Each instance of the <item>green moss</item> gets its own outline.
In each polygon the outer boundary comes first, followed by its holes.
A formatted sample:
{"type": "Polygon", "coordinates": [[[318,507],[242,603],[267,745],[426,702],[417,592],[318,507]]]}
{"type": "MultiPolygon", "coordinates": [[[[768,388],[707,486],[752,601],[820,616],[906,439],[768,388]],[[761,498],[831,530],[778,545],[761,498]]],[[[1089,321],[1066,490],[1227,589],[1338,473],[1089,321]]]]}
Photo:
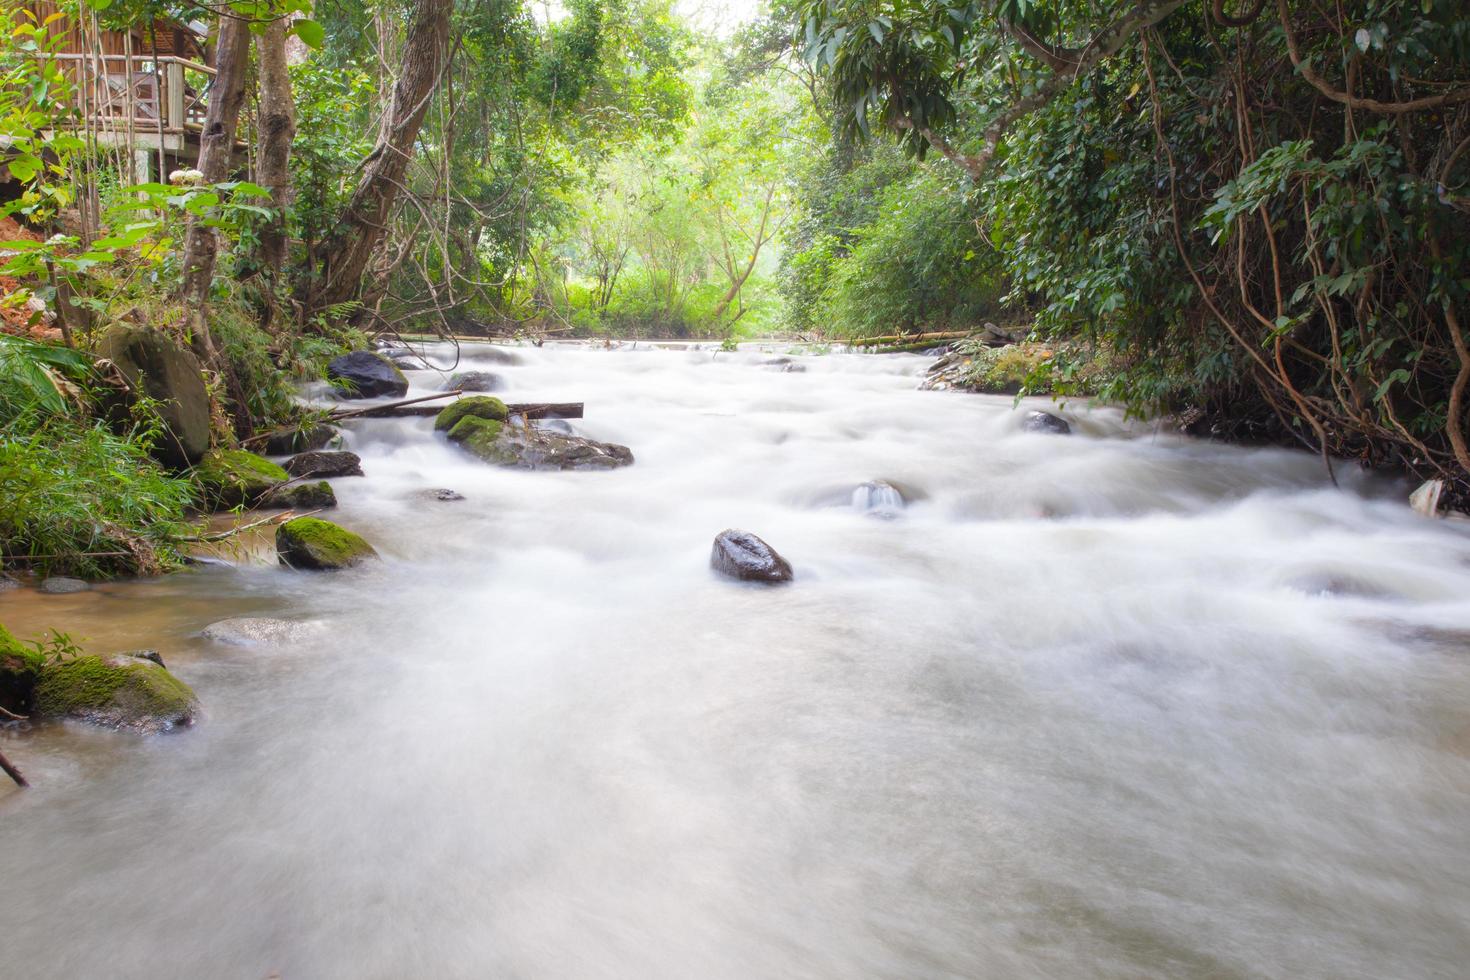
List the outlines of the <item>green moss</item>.
{"type": "Polygon", "coordinates": [[[196,466],[194,472],[206,499],[215,506],[225,508],[254,503],[279,484],[288,480],[289,476],[284,469],[261,456],[242,450],[223,449],[212,451],[196,466]]]}
{"type": "Polygon", "coordinates": [[[508,418],[508,409],[504,402],[497,398],[488,396],[474,396],[462,398],[443,409],[435,419],[434,427],[436,431],[451,431],[463,418],[472,417],[503,422],[508,418]]]}
{"type": "Polygon", "coordinates": [[[377,552],[363,538],[333,523],[312,517],[302,517],[286,522],[277,529],[276,540],[277,551],[280,562],[291,567],[316,570],[338,569],[353,566],[365,560],[377,558],[377,552]]]}
{"type": "Polygon", "coordinates": [[[197,699],[192,689],[155,662],[131,657],[103,657],[88,655],[53,662],[44,668],[35,695],[36,712],[43,717],[71,717],[112,726],[148,731],[164,730],[191,722],[197,707],[197,699]]]}
{"type": "Polygon", "coordinates": [[[337,501],[333,489],[327,481],[322,480],[311,483],[301,483],[292,485],[271,493],[262,503],[268,506],[308,509],[336,507],[337,501]]]}
{"type": "Polygon", "coordinates": [[[0,705],[13,712],[27,713],[33,700],[34,691],[45,663],[45,655],[22,643],[0,624],[0,705]]]}
{"type": "Polygon", "coordinates": [[[448,440],[454,442],[465,442],[473,436],[478,436],[484,439],[492,440],[499,436],[502,429],[502,422],[477,416],[466,416],[457,421],[447,433],[448,440]]]}

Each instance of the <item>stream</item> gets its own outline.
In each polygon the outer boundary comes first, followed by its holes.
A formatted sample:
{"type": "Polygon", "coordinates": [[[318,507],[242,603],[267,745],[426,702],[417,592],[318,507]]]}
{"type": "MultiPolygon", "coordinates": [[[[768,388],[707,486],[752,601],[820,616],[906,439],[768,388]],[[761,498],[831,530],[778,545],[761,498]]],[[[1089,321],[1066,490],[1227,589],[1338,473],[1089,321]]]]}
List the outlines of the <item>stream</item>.
{"type": "MultiPolygon", "coordinates": [[[[337,574],[288,571],[245,544],[233,563],[70,594],[0,593],[0,622],[24,637],[60,627],[95,653],[152,646],[200,694],[204,717],[191,731],[147,738],[69,724],[0,733],[0,747],[33,782],[26,792],[0,785],[0,976],[19,978],[664,978],[1459,978],[1470,963],[1470,522],[1419,518],[1404,502],[1410,487],[1339,465],[1337,487],[1309,453],[1209,445],[1078,402],[1063,407],[1072,435],[1023,432],[1012,398],[916,391],[929,357],[784,354],[633,345],[610,351],[547,344],[508,367],[467,346],[457,368],[502,374],[506,401],[586,401],[576,432],[631,447],[636,465],[611,472],[526,472],[491,468],[446,443],[427,418],[358,420],[345,431],[368,476],[335,480],[339,522],[371,540],[384,560],[337,574]],[[756,532],[792,562],[796,581],[777,588],[735,583],[709,571],[711,539],[730,527],[756,532]],[[233,616],[276,616],[305,624],[289,643],[230,645],[201,638],[205,625],[233,616]],[[431,500],[430,488],[453,488],[464,501],[431,500]]],[[[440,389],[443,375],[416,370],[410,396],[440,389]]]]}

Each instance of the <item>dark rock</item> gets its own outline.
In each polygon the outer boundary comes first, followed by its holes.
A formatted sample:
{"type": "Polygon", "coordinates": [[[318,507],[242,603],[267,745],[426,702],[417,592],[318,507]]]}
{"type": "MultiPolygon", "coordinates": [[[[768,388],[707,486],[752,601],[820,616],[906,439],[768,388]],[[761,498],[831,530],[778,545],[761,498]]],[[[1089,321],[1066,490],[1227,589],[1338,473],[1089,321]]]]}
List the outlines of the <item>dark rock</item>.
{"type": "Polygon", "coordinates": [[[276,531],[276,545],[279,562],[294,568],[313,570],[334,570],[352,567],[367,560],[379,558],[376,551],[361,537],[337,525],[312,517],[301,517],[284,523],[276,531]]]}
{"type": "Polygon", "coordinates": [[[207,503],[217,508],[227,509],[242,505],[251,506],[263,499],[280,484],[286,482],[289,477],[284,469],[263,457],[241,450],[222,449],[211,452],[193,470],[207,503]]]}
{"type": "Polygon", "coordinates": [[[19,641],[4,626],[0,626],[0,706],[13,714],[28,715],[32,708],[35,689],[46,661],[45,655],[19,641]]]}
{"type": "Polygon", "coordinates": [[[744,531],[729,529],[722,532],[715,538],[710,559],[711,567],[719,573],[740,580],[775,584],[790,581],[793,576],[790,564],[758,536],[744,531]]]}
{"type": "Polygon", "coordinates": [[[327,371],[327,378],[333,382],[343,397],[354,398],[368,398],[388,396],[402,396],[407,392],[408,383],[399,368],[386,358],[372,351],[355,351],[330,360],[327,371]]]}
{"type": "Polygon", "coordinates": [[[1032,411],[1027,413],[1022,422],[1022,427],[1025,431],[1055,434],[1069,434],[1071,430],[1070,424],[1063,419],[1050,413],[1039,411],[1032,411]]]}
{"type": "Polygon", "coordinates": [[[286,462],[284,469],[293,477],[302,477],[313,476],[331,478],[354,476],[363,476],[360,457],[354,453],[346,451],[312,451],[299,454],[286,462]]]}
{"type": "Polygon", "coordinates": [[[509,366],[514,366],[523,364],[523,358],[518,354],[504,348],[492,346],[488,347],[477,347],[470,352],[473,359],[509,366]]]}
{"type": "Polygon", "coordinates": [[[465,496],[451,489],[443,488],[437,488],[424,491],[423,495],[428,499],[440,502],[452,502],[466,500],[465,496]]]}
{"type": "Polygon", "coordinates": [[[267,455],[284,455],[307,452],[325,447],[338,435],[337,428],[321,423],[317,423],[301,427],[292,427],[275,431],[270,435],[265,444],[264,450],[267,455]]]}
{"type": "Polygon", "coordinates": [[[564,470],[611,469],[632,464],[634,456],[627,447],[559,433],[467,415],[446,434],[448,438],[484,461],[507,467],[536,470],[564,470]]]}
{"type": "Polygon", "coordinates": [[[98,353],[115,364],[131,390],[109,398],[108,411],[116,424],[129,424],[128,413],[140,393],[151,399],[165,432],[152,449],[159,462],[174,468],[182,468],[197,462],[209,450],[211,433],[211,410],[200,364],[194,355],[166,334],[145,326],[119,323],[103,332],[97,344],[98,353]]]}
{"type": "Polygon", "coordinates": [[[505,385],[501,376],[490,372],[470,371],[453,374],[445,386],[445,390],[461,390],[467,392],[490,392],[502,390],[505,385]]]}
{"type": "Polygon", "coordinates": [[[43,580],[37,590],[45,594],[69,594],[87,591],[90,587],[88,583],[79,579],[67,577],[50,577],[43,580]]]}
{"type": "Polygon", "coordinates": [[[330,484],[324,480],[308,483],[293,483],[273,490],[260,501],[260,507],[309,510],[332,508],[338,506],[335,494],[330,484]]]}
{"type": "Polygon", "coordinates": [[[156,663],[131,656],[104,657],[84,655],[51,662],[44,667],[35,692],[35,712],[43,717],[77,719],[109,727],[151,733],[170,730],[192,724],[198,712],[198,701],[192,689],[156,663]]]}

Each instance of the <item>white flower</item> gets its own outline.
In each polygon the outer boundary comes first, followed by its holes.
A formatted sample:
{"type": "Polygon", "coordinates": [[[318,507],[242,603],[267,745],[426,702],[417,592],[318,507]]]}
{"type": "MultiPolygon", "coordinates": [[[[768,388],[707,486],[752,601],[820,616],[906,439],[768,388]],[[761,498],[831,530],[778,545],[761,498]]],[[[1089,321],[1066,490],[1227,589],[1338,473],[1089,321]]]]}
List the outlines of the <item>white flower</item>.
{"type": "Polygon", "coordinates": [[[180,169],[170,172],[168,179],[170,184],[192,186],[200,184],[204,181],[204,175],[198,169],[180,169]]]}

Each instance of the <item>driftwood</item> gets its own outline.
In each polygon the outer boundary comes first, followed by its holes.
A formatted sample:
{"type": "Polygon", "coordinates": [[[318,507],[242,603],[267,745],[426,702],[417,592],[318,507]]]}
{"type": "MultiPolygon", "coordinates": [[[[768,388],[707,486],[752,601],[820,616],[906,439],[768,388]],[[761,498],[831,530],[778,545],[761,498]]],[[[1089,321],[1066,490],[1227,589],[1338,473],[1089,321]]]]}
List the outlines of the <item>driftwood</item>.
{"type": "MultiPolygon", "coordinates": [[[[507,403],[508,414],[530,420],[543,419],[580,419],[584,417],[584,403],[507,403]]],[[[365,417],[428,417],[435,416],[443,409],[439,406],[408,405],[400,407],[391,405],[363,411],[365,417]]]]}
{"type": "Polygon", "coordinates": [[[907,344],[933,340],[950,340],[963,338],[969,336],[974,331],[945,331],[911,335],[900,334],[862,338],[849,341],[849,345],[855,347],[883,344],[907,344]]]}
{"type": "MultiPolygon", "coordinates": [[[[396,417],[394,410],[406,406],[453,397],[463,394],[462,390],[454,389],[449,391],[407,399],[381,405],[349,410],[335,409],[327,415],[324,421],[333,422],[355,417],[396,417]]],[[[429,411],[437,415],[438,408],[429,411]]]]}
{"type": "Polygon", "coordinates": [[[6,758],[3,753],[0,753],[0,770],[10,777],[15,782],[17,786],[24,788],[29,785],[27,781],[18,769],[13,766],[6,758]]]}

